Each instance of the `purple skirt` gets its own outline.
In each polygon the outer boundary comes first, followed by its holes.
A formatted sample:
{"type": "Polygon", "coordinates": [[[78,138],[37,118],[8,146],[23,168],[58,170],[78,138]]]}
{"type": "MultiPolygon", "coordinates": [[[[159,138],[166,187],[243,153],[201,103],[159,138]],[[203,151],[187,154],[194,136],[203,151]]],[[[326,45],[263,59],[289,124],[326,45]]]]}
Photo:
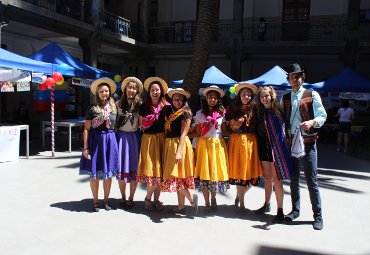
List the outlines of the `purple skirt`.
{"type": "Polygon", "coordinates": [[[140,138],[138,132],[131,132],[117,131],[116,134],[118,146],[119,160],[118,158],[119,166],[117,177],[118,180],[124,180],[127,184],[131,181],[136,181],[136,176],[138,165],[139,156],[140,148],[140,138]]]}
{"type": "Polygon", "coordinates": [[[90,129],[89,136],[89,147],[90,159],[86,159],[82,154],[80,161],[80,168],[79,175],[89,175],[93,179],[108,179],[116,175],[119,167],[118,164],[118,150],[117,141],[113,130],[105,131],[97,131],[93,129],[90,129]]]}

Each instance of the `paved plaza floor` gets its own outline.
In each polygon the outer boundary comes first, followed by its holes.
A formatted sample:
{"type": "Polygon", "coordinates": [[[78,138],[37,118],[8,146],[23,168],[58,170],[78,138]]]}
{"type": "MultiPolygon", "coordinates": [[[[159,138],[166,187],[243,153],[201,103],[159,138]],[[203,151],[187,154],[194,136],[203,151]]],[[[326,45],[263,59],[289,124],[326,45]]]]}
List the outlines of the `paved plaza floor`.
{"type": "MultiPolygon", "coordinates": [[[[177,199],[174,193],[162,193],[161,199],[167,207],[164,212],[147,212],[143,210],[144,205],[145,187],[139,186],[135,197],[136,205],[130,212],[118,208],[120,195],[117,182],[113,181],[111,193],[112,211],[101,210],[97,213],[90,213],[92,203],[88,177],[78,175],[79,158],[82,152],[57,152],[55,158],[50,157],[51,151],[42,152],[27,159],[22,158],[14,162],[0,163],[0,254],[234,254],[254,254],[259,255],[282,254],[313,254],[370,254],[370,162],[357,159],[343,153],[337,152],[333,145],[319,144],[319,179],[323,204],[324,229],[318,232],[312,228],[312,213],[307,188],[302,177],[302,203],[301,216],[292,224],[271,224],[272,215],[276,213],[276,203],[273,196],[271,214],[259,216],[251,212],[262,205],[264,198],[263,186],[252,188],[246,195],[246,206],[249,210],[242,215],[238,214],[233,206],[235,193],[235,186],[223,194],[217,196],[219,208],[215,214],[204,214],[204,199],[198,191],[200,208],[197,217],[192,217],[190,206],[186,216],[174,216],[165,211],[176,204],[177,199]]],[[[284,212],[287,213],[291,210],[289,185],[287,181],[284,185],[285,191],[284,212]]],[[[100,197],[104,196],[100,186],[100,197]]]]}

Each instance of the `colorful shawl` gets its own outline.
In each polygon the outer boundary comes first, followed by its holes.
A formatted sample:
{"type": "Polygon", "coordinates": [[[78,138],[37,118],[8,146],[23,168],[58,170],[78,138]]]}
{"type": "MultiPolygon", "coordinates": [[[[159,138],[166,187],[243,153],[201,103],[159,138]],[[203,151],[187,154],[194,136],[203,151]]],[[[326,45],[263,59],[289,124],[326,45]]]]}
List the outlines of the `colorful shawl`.
{"type": "Polygon", "coordinates": [[[134,100],[131,104],[130,108],[129,110],[122,113],[123,114],[119,116],[119,118],[121,121],[118,126],[118,128],[122,127],[123,126],[127,123],[128,120],[130,120],[132,126],[133,125],[135,118],[133,113],[135,106],[135,102],[134,100]]]}
{"type": "Polygon", "coordinates": [[[294,170],[291,159],[288,147],[285,141],[282,122],[279,117],[272,113],[268,110],[265,110],[264,113],[265,126],[267,131],[268,137],[271,145],[273,158],[276,171],[279,180],[290,179],[294,174],[294,170]]]}
{"type": "Polygon", "coordinates": [[[181,108],[176,111],[172,112],[168,117],[166,116],[165,118],[166,122],[164,126],[165,133],[169,133],[167,132],[171,131],[171,123],[183,114],[184,111],[183,108],[181,108]]]}
{"type": "Polygon", "coordinates": [[[111,112],[111,108],[109,103],[107,100],[105,107],[104,107],[102,112],[98,114],[94,119],[93,117],[92,124],[93,128],[97,128],[98,127],[105,122],[106,122],[106,126],[109,130],[110,126],[110,121],[109,116],[111,112]]]}
{"type": "Polygon", "coordinates": [[[219,127],[217,120],[218,119],[224,116],[224,115],[219,113],[218,111],[214,111],[212,114],[212,116],[208,116],[203,113],[202,112],[203,116],[209,121],[201,123],[201,136],[203,136],[211,130],[212,125],[214,125],[216,130],[220,128],[219,127]]]}
{"type": "Polygon", "coordinates": [[[157,104],[159,105],[156,107],[151,105],[150,107],[152,112],[152,114],[150,114],[142,118],[142,129],[145,130],[151,127],[155,121],[156,120],[158,120],[160,112],[161,112],[162,108],[161,104],[157,104]]]}

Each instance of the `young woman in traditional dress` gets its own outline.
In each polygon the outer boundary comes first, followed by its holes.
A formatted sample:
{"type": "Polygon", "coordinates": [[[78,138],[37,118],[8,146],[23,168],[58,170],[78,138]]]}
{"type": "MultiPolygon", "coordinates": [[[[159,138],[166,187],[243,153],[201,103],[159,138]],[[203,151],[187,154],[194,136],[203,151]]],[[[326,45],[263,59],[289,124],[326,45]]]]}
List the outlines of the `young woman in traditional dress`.
{"type": "Polygon", "coordinates": [[[189,133],[189,137],[199,137],[196,149],[196,164],[194,176],[196,188],[203,192],[206,208],[206,212],[217,209],[216,192],[223,192],[230,188],[228,173],[228,165],[227,148],[221,130],[221,125],[223,121],[225,110],[221,103],[221,99],[224,95],[224,92],[218,87],[213,85],[202,91],[207,103],[196,113],[196,124],[193,131],[189,133]]]}
{"type": "Polygon", "coordinates": [[[198,198],[196,194],[190,193],[189,189],[193,189],[195,188],[193,175],[195,166],[193,148],[187,134],[189,130],[192,118],[191,109],[186,105],[186,101],[190,98],[190,94],[181,88],[177,88],[168,92],[168,97],[172,99],[172,103],[171,107],[166,107],[165,116],[166,114],[165,132],[164,169],[163,174],[162,191],[169,192],[177,192],[178,198],[178,206],[170,212],[182,214],[185,213],[185,197],[188,199],[194,209],[194,214],[196,214],[198,207],[198,198]]]}
{"type": "Polygon", "coordinates": [[[108,201],[111,185],[111,177],[116,175],[118,168],[118,150],[117,141],[114,132],[114,124],[117,112],[115,104],[111,96],[116,90],[116,85],[114,81],[108,78],[101,78],[94,81],[91,85],[91,92],[95,95],[94,104],[87,110],[83,137],[84,143],[83,154],[80,161],[80,175],[90,175],[90,185],[93,196],[93,211],[99,211],[98,191],[99,189],[99,179],[103,179],[104,197],[104,208],[109,211],[111,208],[108,201]]]}
{"type": "Polygon", "coordinates": [[[225,117],[225,121],[222,125],[223,133],[229,135],[230,137],[228,145],[229,169],[229,180],[230,184],[236,185],[237,191],[235,202],[236,207],[240,202],[240,212],[245,211],[244,198],[245,193],[250,189],[251,185],[258,185],[260,178],[262,175],[262,170],[258,154],[258,145],[256,132],[257,120],[255,104],[253,98],[258,88],[252,84],[245,83],[243,84],[239,84],[235,89],[237,96],[235,103],[228,108],[225,117]]]}
{"type": "Polygon", "coordinates": [[[139,111],[142,101],[140,96],[143,91],[143,85],[141,81],[135,77],[127,77],[122,83],[121,88],[123,93],[120,100],[116,104],[118,114],[116,122],[116,133],[119,155],[119,170],[117,174],[117,178],[120,190],[122,196],[122,200],[120,204],[122,208],[131,209],[134,205],[134,196],[137,185],[136,179],[138,164],[140,147],[139,126],[139,111]],[[130,183],[130,194],[128,200],[126,200],[126,183],[130,183]]]}
{"type": "Polygon", "coordinates": [[[137,175],[137,181],[142,182],[147,184],[147,194],[145,198],[145,210],[151,211],[154,210],[163,210],[164,206],[159,200],[161,190],[160,186],[163,175],[163,163],[164,141],[164,130],[165,118],[163,110],[167,103],[164,96],[166,94],[168,87],[166,82],[162,79],[158,77],[150,77],[144,81],[144,87],[147,92],[146,102],[142,104],[139,110],[141,127],[143,134],[141,140],[141,144],[139,158],[139,163],[137,175]],[[154,201],[151,200],[154,192],[154,201]]]}
{"type": "Polygon", "coordinates": [[[281,113],[275,90],[272,86],[262,87],[258,90],[256,103],[258,114],[258,123],[257,127],[258,135],[258,145],[259,155],[262,166],[265,185],[265,204],[255,212],[260,213],[265,213],[270,211],[270,202],[272,191],[274,185],[277,204],[277,214],[272,221],[275,223],[280,223],[284,221],[283,204],[284,191],[283,187],[282,180],[286,179],[290,179],[294,172],[288,147],[287,146],[285,138],[285,124],[282,113],[281,113]]]}

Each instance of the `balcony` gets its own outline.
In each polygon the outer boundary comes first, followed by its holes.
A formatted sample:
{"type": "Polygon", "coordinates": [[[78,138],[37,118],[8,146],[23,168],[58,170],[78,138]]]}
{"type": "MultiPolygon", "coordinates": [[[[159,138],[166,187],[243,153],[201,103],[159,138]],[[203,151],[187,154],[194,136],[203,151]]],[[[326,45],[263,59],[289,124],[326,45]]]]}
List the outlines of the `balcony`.
{"type": "MultiPolygon", "coordinates": [[[[346,21],[316,21],[318,22],[309,21],[305,22],[284,22],[274,23],[272,22],[266,23],[264,35],[259,30],[260,23],[244,23],[242,35],[244,42],[257,41],[271,41],[275,42],[280,41],[291,41],[328,42],[341,41],[345,40],[347,29],[346,21]]],[[[149,43],[188,43],[194,41],[197,26],[193,25],[177,25],[165,27],[151,27],[149,30],[149,43]]],[[[233,35],[232,24],[219,24],[214,34],[214,42],[229,42],[233,35]]],[[[364,22],[360,24],[359,31],[361,40],[370,40],[370,22],[364,22]]]]}
{"type": "Polygon", "coordinates": [[[91,4],[86,1],[63,0],[23,0],[23,1],[57,13],[62,15],[88,23],[92,23],[90,18],[91,16],[91,4]]]}
{"type": "Polygon", "coordinates": [[[131,24],[129,20],[123,18],[111,13],[107,11],[104,11],[103,23],[103,27],[116,34],[122,35],[123,36],[132,37],[132,35],[131,24]]]}

